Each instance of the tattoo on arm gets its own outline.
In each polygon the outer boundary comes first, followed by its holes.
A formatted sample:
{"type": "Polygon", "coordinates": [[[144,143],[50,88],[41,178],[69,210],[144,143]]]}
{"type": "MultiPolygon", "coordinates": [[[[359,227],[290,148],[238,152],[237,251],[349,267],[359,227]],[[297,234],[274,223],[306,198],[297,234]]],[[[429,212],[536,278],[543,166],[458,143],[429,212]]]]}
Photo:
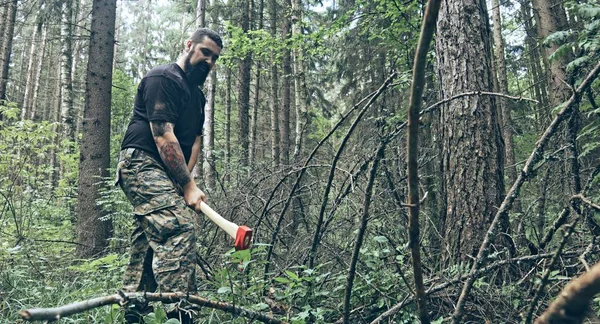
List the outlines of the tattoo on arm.
{"type": "Polygon", "coordinates": [[[159,149],[160,154],[163,161],[166,167],[168,172],[179,185],[184,186],[191,180],[190,172],[188,171],[184,156],[180,146],[178,142],[165,142],[159,149]]]}

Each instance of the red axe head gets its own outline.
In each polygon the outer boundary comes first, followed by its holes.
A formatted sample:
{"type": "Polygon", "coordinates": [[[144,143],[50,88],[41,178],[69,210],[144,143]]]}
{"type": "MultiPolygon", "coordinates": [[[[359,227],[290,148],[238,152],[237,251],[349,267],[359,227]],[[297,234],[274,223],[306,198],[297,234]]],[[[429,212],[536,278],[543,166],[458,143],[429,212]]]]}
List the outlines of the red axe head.
{"type": "Polygon", "coordinates": [[[234,245],[236,250],[244,250],[249,248],[251,243],[252,233],[252,229],[246,226],[239,226],[236,235],[235,243],[234,245]]]}

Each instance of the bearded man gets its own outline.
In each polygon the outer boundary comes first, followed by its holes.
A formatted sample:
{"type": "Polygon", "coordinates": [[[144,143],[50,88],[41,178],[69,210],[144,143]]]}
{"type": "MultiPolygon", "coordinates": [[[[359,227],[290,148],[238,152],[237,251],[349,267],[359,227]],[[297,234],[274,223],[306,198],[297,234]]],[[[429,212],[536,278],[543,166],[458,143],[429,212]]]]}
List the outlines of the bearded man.
{"type": "MultiPolygon", "coordinates": [[[[185,292],[191,294],[196,292],[195,272],[196,258],[195,249],[196,239],[194,218],[200,210],[200,203],[207,200],[204,192],[198,188],[191,175],[199,155],[204,117],[205,97],[200,89],[219,56],[223,46],[221,37],[211,29],[200,28],[186,41],[184,51],[176,62],[154,68],[146,74],[138,86],[133,113],[121,147],[116,180],[133,206],[135,227],[131,237],[131,257],[124,276],[124,290],[128,292],[142,291],[151,292],[185,292]]],[[[191,323],[192,313],[180,304],[166,304],[168,318],[177,318],[183,323],[191,323]]],[[[127,323],[143,322],[143,315],[152,309],[148,306],[134,305],[124,310],[127,323]]]]}

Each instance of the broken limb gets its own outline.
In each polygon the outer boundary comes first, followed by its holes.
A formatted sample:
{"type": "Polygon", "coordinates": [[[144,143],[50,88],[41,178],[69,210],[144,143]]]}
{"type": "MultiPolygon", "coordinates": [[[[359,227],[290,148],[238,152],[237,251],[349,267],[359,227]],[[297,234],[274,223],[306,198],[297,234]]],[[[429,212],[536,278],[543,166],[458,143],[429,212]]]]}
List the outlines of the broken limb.
{"type": "Polygon", "coordinates": [[[194,295],[190,295],[183,293],[125,293],[121,292],[118,294],[110,295],[91,299],[54,308],[38,308],[23,310],[18,314],[25,320],[32,321],[39,321],[46,320],[50,321],[55,320],[106,305],[117,304],[124,305],[131,299],[148,301],[175,302],[185,299],[189,302],[197,305],[221,310],[234,315],[242,316],[265,323],[276,324],[282,324],[286,322],[267,316],[263,314],[251,311],[226,303],[213,301],[194,295]]]}
{"type": "Polygon", "coordinates": [[[588,313],[590,307],[589,303],[600,290],[600,263],[598,263],[587,272],[580,277],[570,282],[561,292],[557,298],[535,322],[537,324],[562,323],[581,323],[585,318],[588,313]]]}

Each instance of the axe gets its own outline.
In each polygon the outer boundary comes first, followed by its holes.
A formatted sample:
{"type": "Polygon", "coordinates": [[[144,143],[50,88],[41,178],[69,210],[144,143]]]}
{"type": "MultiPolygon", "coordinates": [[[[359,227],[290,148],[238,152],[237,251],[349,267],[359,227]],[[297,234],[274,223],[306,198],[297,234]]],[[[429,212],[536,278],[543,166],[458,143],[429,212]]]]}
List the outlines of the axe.
{"type": "Polygon", "coordinates": [[[252,235],[252,229],[246,226],[239,226],[236,224],[227,220],[220,215],[204,202],[200,202],[200,208],[203,213],[235,240],[234,246],[236,250],[244,250],[249,248],[250,246],[252,235]]]}

